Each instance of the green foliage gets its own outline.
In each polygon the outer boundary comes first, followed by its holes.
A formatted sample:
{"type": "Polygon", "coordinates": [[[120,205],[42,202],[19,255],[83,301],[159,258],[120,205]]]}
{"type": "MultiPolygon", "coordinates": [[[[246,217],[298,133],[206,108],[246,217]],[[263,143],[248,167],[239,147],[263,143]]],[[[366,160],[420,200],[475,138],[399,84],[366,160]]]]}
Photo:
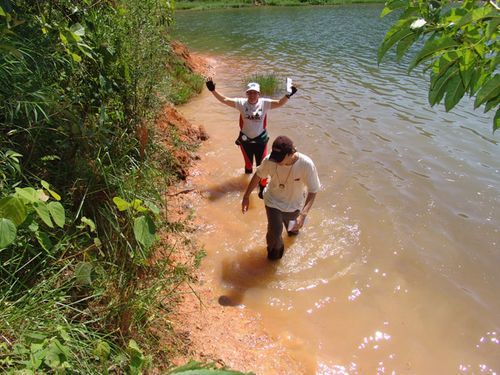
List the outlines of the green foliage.
{"type": "Polygon", "coordinates": [[[262,73],[264,74],[257,73],[245,78],[243,82],[245,86],[250,82],[255,82],[259,83],[261,92],[264,95],[274,95],[278,91],[280,87],[280,83],[282,83],[281,87],[285,87],[284,81],[285,80],[273,73],[262,73]]]}
{"type": "Polygon", "coordinates": [[[379,64],[390,49],[395,48],[398,62],[419,40],[424,42],[409,64],[409,72],[419,65],[430,72],[429,104],[434,105],[444,101],[446,111],[451,110],[466,94],[475,98],[474,108],[484,105],[485,112],[492,109],[496,110],[493,126],[493,132],[500,127],[500,76],[498,72],[498,52],[500,48],[498,29],[500,22],[500,14],[494,2],[485,2],[474,0],[459,2],[448,0],[444,1],[422,0],[413,1],[405,0],[390,0],[386,2],[381,15],[385,16],[395,11],[400,12],[400,16],[387,33],[378,51],[379,64]]]}
{"type": "Polygon", "coordinates": [[[146,371],[151,361],[141,341],[134,342],[131,337],[148,319],[157,294],[166,288],[165,283],[180,282],[179,273],[174,270],[171,275],[160,274],[152,289],[143,284],[150,253],[155,241],[164,186],[176,178],[175,162],[169,152],[150,142],[156,137],[139,137],[139,129],[146,129],[147,135],[154,135],[153,125],[164,99],[178,95],[184,100],[203,87],[203,80],[188,72],[186,67],[167,73],[175,59],[170,46],[168,32],[173,12],[170,2],[163,0],[74,1],[70,0],[0,1],[0,333],[0,372],[5,373],[65,373],[106,374],[110,368],[115,373],[139,373],[146,371]],[[126,197],[116,204],[111,197],[126,197]]]}

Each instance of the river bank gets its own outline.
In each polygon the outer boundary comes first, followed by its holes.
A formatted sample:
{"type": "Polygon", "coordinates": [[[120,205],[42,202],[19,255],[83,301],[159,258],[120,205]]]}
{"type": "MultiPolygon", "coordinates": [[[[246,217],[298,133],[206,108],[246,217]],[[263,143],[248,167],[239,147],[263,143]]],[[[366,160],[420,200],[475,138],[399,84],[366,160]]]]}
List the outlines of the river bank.
{"type": "Polygon", "coordinates": [[[219,1],[215,0],[213,1],[195,0],[193,1],[176,1],[175,6],[176,10],[207,10],[211,9],[234,8],[262,7],[265,6],[271,7],[280,6],[313,6],[336,5],[341,5],[363,3],[363,4],[374,3],[384,3],[384,1],[378,0],[297,0],[261,0],[247,1],[237,0],[219,1]]]}
{"type": "MultiPolygon", "coordinates": [[[[167,316],[175,337],[163,335],[158,328],[155,333],[160,338],[160,347],[175,347],[170,360],[173,365],[182,365],[192,360],[208,363],[212,362],[236,370],[258,374],[304,374],[304,369],[290,355],[282,344],[265,331],[259,315],[243,307],[223,306],[219,304],[214,282],[198,268],[192,276],[191,282],[182,284],[176,292],[178,300],[174,310],[167,316]]],[[[210,134],[204,134],[204,124],[192,124],[182,116],[182,111],[168,106],[157,124],[158,129],[161,134],[166,123],[176,127],[180,134],[203,141],[195,156],[178,155],[178,159],[184,165],[185,179],[179,184],[170,189],[165,198],[167,205],[168,223],[184,223],[184,230],[177,232],[166,232],[160,235],[163,245],[159,251],[159,257],[173,257],[177,263],[192,266],[197,260],[196,249],[204,245],[197,242],[197,237],[204,227],[204,223],[196,214],[196,207],[205,197],[192,186],[197,186],[196,178],[204,173],[203,162],[199,156],[210,141],[210,134]],[[166,251],[170,246],[175,247],[173,252],[166,251]]],[[[173,50],[186,61],[186,65],[195,72],[204,76],[214,76],[217,62],[206,57],[191,53],[181,43],[173,42],[173,50]]]]}

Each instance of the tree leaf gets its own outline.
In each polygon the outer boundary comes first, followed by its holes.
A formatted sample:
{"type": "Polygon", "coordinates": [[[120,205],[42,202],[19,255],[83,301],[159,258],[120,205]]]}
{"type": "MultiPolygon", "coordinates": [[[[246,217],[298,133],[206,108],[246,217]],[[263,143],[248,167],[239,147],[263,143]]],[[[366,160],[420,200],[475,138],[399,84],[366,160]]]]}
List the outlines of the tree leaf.
{"type": "Polygon", "coordinates": [[[25,221],[27,216],[27,212],[26,207],[22,200],[14,196],[10,196],[4,198],[0,200],[0,218],[6,218],[10,220],[17,226],[21,225],[25,221]]]}
{"type": "Polygon", "coordinates": [[[379,64],[382,59],[389,49],[391,49],[396,43],[414,33],[416,32],[410,29],[410,24],[416,19],[413,17],[409,19],[405,19],[397,21],[395,25],[388,31],[383,41],[378,50],[377,58],[379,64]]]}
{"type": "Polygon", "coordinates": [[[446,88],[445,107],[445,111],[449,111],[458,103],[465,93],[465,89],[462,83],[461,76],[457,74],[452,77],[449,81],[446,88]]]}
{"type": "Polygon", "coordinates": [[[58,202],[49,202],[47,205],[48,210],[55,224],[61,228],[63,228],[65,224],[65,211],[63,206],[58,202]]]}
{"type": "Polygon", "coordinates": [[[17,233],[17,229],[15,224],[10,220],[6,218],[0,218],[0,248],[4,248],[13,243],[16,237],[17,233]]]}
{"type": "Polygon", "coordinates": [[[156,237],[156,230],[155,226],[153,222],[149,216],[139,216],[134,221],[134,233],[136,240],[140,243],[147,249],[151,246],[154,241],[156,237]]]}
{"type": "Polygon", "coordinates": [[[458,46],[457,42],[450,37],[446,36],[435,39],[429,39],[422,48],[422,49],[413,60],[410,64],[408,70],[409,71],[413,70],[416,66],[440,53],[443,53],[453,47],[458,46]]]}
{"type": "Polygon", "coordinates": [[[387,1],[384,8],[381,13],[380,17],[384,17],[388,14],[398,9],[403,8],[408,5],[408,1],[402,0],[391,0],[387,1]]]}
{"type": "Polygon", "coordinates": [[[400,62],[402,58],[407,51],[414,43],[417,39],[418,35],[417,33],[411,33],[413,34],[407,36],[400,40],[398,44],[397,45],[396,51],[397,57],[397,61],[400,62]]]}
{"type": "Polygon", "coordinates": [[[454,69],[450,67],[449,69],[445,70],[442,74],[436,75],[436,79],[433,77],[431,86],[429,90],[429,96],[428,100],[431,105],[432,106],[440,102],[447,90],[447,86],[450,79],[457,75],[459,71],[456,67],[454,69]]]}
{"type": "Polygon", "coordinates": [[[484,19],[498,17],[496,10],[486,7],[479,7],[465,14],[465,16],[461,18],[459,22],[455,23],[457,28],[461,28],[466,25],[471,23],[475,23],[479,21],[484,19]]]}
{"type": "Polygon", "coordinates": [[[55,227],[54,226],[51,219],[49,210],[48,209],[46,204],[42,202],[38,202],[33,205],[33,206],[36,212],[40,218],[45,224],[51,228],[55,227]]]}
{"type": "Polygon", "coordinates": [[[476,98],[474,104],[474,108],[478,107],[485,102],[500,95],[500,74],[496,74],[486,82],[484,84],[481,88],[476,95],[476,98]]]}

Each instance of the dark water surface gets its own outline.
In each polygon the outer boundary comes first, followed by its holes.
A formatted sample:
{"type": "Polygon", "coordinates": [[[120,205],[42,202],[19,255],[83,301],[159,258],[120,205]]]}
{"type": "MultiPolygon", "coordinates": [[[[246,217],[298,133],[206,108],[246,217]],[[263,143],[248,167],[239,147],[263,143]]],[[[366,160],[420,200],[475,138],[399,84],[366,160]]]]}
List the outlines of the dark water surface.
{"type": "Polygon", "coordinates": [[[265,254],[265,218],[261,201],[253,197],[251,210],[244,216],[239,210],[242,191],[246,183],[241,156],[233,142],[237,134],[237,112],[220,104],[207,91],[181,110],[195,122],[204,124],[212,139],[203,147],[206,175],[201,177],[208,199],[200,203],[199,214],[208,220],[204,240],[208,255],[202,266],[213,275],[222,294],[260,313],[270,332],[288,346],[310,374],[492,374],[500,372],[500,282],[498,271],[500,264],[500,134],[491,134],[492,114],[485,115],[468,100],[447,114],[441,105],[431,109],[427,102],[428,83],[418,70],[409,76],[404,65],[397,65],[390,58],[377,67],[376,51],[389,24],[379,18],[381,6],[346,6],[338,7],[270,8],[177,13],[176,33],[192,50],[215,58],[217,88],[228,96],[243,96],[242,79],[250,74],[272,72],[293,78],[300,90],[286,106],[271,112],[269,123],[271,138],[283,133],[295,139],[299,150],[311,156],[316,163],[323,186],[303,232],[294,242],[287,240],[288,249],[282,262],[272,268],[260,261],[265,254]]]}

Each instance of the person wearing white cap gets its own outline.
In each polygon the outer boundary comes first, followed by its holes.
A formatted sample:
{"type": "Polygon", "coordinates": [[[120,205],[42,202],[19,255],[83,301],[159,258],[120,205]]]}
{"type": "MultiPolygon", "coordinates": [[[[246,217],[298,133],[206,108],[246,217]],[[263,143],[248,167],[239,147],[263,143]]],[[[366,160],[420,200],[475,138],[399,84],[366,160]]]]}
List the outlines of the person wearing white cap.
{"type": "MultiPolygon", "coordinates": [[[[272,109],[278,108],[284,105],[297,90],[295,86],[291,86],[291,93],[288,93],[279,100],[260,97],[260,86],[257,82],[252,82],[247,85],[246,92],[246,98],[229,98],[218,92],[215,88],[215,84],[211,78],[206,83],[208,90],[222,103],[237,109],[240,113],[239,121],[240,131],[239,135],[235,143],[239,146],[243,155],[245,164],[245,173],[250,174],[253,172],[253,159],[258,167],[267,153],[267,144],[269,137],[267,131],[267,112],[272,109]]],[[[260,188],[259,197],[262,198],[262,192],[266,185],[266,180],[262,179],[259,184],[260,188]]]]}

